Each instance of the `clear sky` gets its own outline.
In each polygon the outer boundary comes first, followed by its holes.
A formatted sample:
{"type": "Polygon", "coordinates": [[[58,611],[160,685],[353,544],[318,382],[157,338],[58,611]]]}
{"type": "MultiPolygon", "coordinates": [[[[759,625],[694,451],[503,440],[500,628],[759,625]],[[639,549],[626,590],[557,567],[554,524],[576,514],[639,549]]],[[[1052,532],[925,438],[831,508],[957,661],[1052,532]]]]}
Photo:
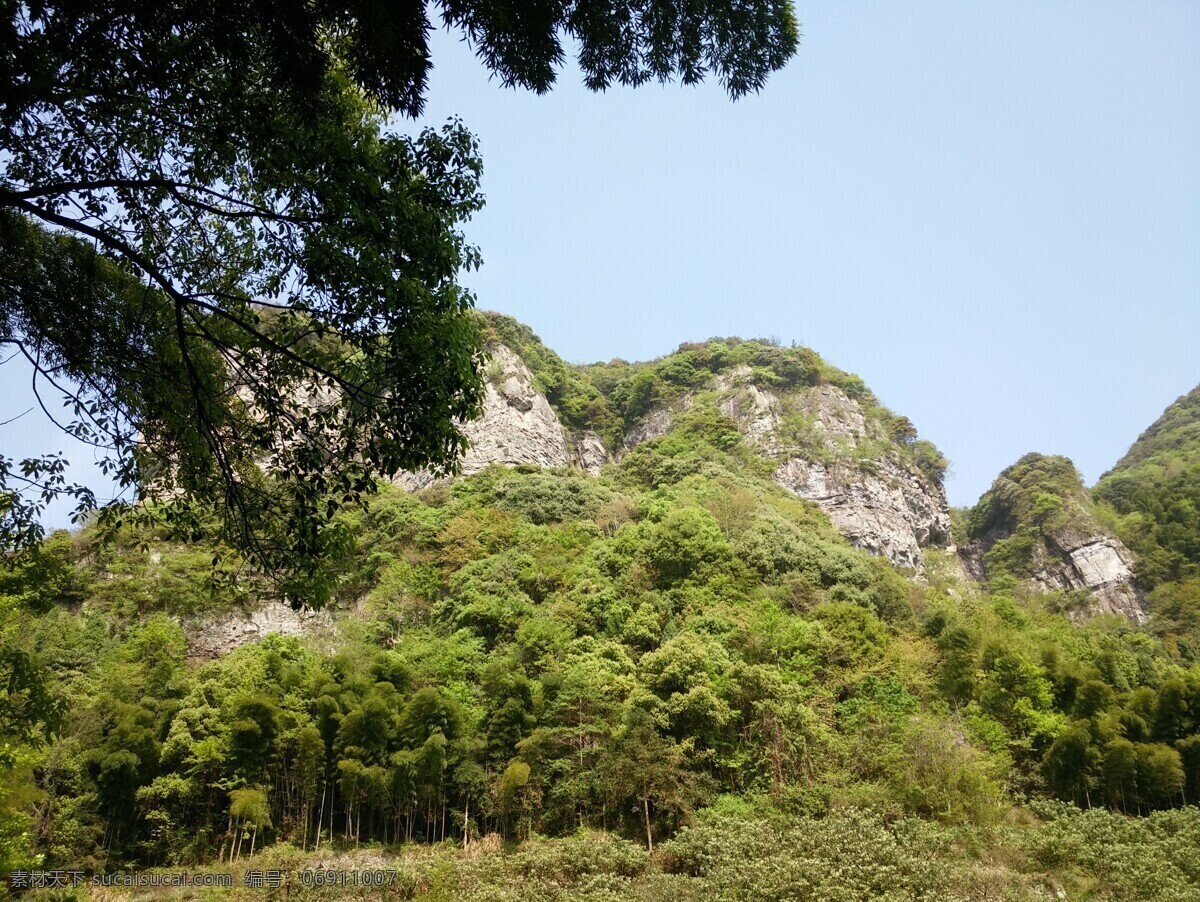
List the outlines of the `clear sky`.
{"type": "MultiPolygon", "coordinates": [[[[1092,484],[1170,402],[1200,380],[1200,2],[810,2],[799,0],[802,47],[761,93],[732,104],[714,81],[696,88],[656,85],[591,94],[569,66],[550,95],[502,89],[455,36],[438,33],[425,124],[459,115],[481,140],[488,205],[466,230],[483,252],[484,268],[466,278],[483,306],[516,316],[571,362],[656,358],[683,342],[719,335],[770,336],[811,346],[836,366],[860,374],[889,408],[908,416],[952,461],[947,484],[952,504],[972,504],[1000,470],[1029,450],[1069,455],[1092,484]]],[[[0,430],[0,445],[9,456],[68,446],[33,413],[0,430]]],[[[0,366],[0,421],[29,407],[24,372],[0,366]]]]}
{"type": "Polygon", "coordinates": [[[772,336],[809,345],[835,365],[860,374],[890,408],[907,416],[951,459],[950,502],[972,504],[1002,469],[1029,450],[1069,455],[1092,484],[1169,403],[1200,380],[1200,2],[799,2],[802,42],[796,58],[757,95],[732,104],[715,83],[588,93],[570,68],[546,97],[500,88],[454,37],[440,33],[426,119],[434,123],[456,112],[481,140],[488,205],[468,229],[486,264],[468,279],[482,306],[515,315],[568,360],[646,359],[670,352],[681,342],[719,335],[772,336]]]}

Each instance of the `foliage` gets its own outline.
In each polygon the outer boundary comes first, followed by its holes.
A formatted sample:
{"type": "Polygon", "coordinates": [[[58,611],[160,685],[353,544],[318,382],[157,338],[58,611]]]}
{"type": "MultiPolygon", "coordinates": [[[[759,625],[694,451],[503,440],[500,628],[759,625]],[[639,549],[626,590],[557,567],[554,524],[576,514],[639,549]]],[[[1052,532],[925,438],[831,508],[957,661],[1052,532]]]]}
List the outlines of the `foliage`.
{"type": "Polygon", "coordinates": [[[1030,576],[1036,564],[1050,557],[1064,557],[1075,540],[1107,531],[1100,521],[1106,515],[1093,502],[1072,462],[1066,458],[1033,453],[1026,455],[1002,472],[966,516],[966,538],[981,543],[986,551],[984,558],[989,579],[994,587],[1030,576]]]}
{"type": "MultiPolygon", "coordinates": [[[[452,418],[472,415],[482,394],[474,363],[479,345],[454,273],[478,259],[457,228],[480,204],[475,140],[457,124],[413,138],[381,134],[382,119],[344,78],[329,76],[317,99],[322,115],[309,121],[272,91],[247,91],[242,109],[212,108],[183,135],[175,130],[177,96],[111,112],[102,140],[76,123],[94,111],[36,105],[8,137],[0,237],[6,267],[0,299],[0,338],[22,351],[38,373],[34,387],[69,398],[75,416],[67,431],[105,451],[105,467],[123,489],[165,499],[149,509],[126,503],[104,509],[101,522],[115,528],[124,518],[169,522],[184,536],[215,532],[268,569],[305,573],[332,544],[328,499],[346,501],[373,490],[375,475],[423,465],[450,467],[464,442],[452,418]],[[220,517],[210,521],[195,509],[194,501],[215,502],[220,517]],[[265,481],[258,463],[269,457],[275,479],[265,481]],[[88,212],[86,223],[69,215],[76,205],[88,212]],[[362,296],[375,298],[373,311],[363,308],[362,296]]],[[[21,541],[36,510],[10,491],[3,520],[6,545],[21,541]]],[[[50,464],[27,466],[19,477],[6,466],[15,488],[55,494],[50,464]]],[[[221,69],[203,69],[188,89],[219,96],[232,89],[221,69]]]]}
{"type": "Polygon", "coordinates": [[[1114,508],[1118,516],[1116,527],[1121,538],[1139,556],[1135,566],[1139,582],[1147,591],[1165,583],[1181,583],[1200,577],[1200,395],[1199,387],[1175,401],[1151,427],[1144,432],[1113,470],[1103,476],[1093,492],[1098,499],[1114,508]]]}
{"type": "MultiPolygon", "coordinates": [[[[776,487],[713,400],[700,391],[665,436],[645,442],[599,479],[572,472],[496,467],[418,496],[385,490],[369,508],[340,515],[345,543],[325,564],[341,614],[334,648],[274,635],[203,666],[188,665],[184,633],[167,616],[253,604],[270,583],[213,581],[203,564],[203,547],[127,530],[116,544],[98,545],[91,532],[51,537],[40,560],[7,576],[3,591],[22,600],[26,648],[43,659],[49,697],[68,700],[57,736],[36,771],[12,769],[14,799],[33,788],[44,801],[7,815],[27,854],[106,867],[237,860],[286,842],[309,852],[359,844],[476,843],[491,833],[524,846],[508,865],[540,885],[648,887],[683,880],[708,897],[832,892],[813,869],[833,848],[886,850],[848,883],[850,897],[876,893],[888,879],[912,892],[948,892],[974,870],[939,872],[916,827],[896,828],[896,817],[982,830],[999,824],[1015,790],[1135,813],[1178,807],[1200,787],[1200,677],[1147,634],[1105,623],[1076,628],[1024,595],[965,596],[948,568],[932,568],[929,585],[915,587],[884,562],[849,546],[816,509],[776,487]],[[781,849],[767,852],[768,828],[774,818],[808,817],[781,849]],[[760,814],[742,826],[708,818],[750,799],[760,814]],[[712,861],[698,857],[702,837],[732,850],[712,861]],[[655,871],[637,845],[659,857],[668,873],[655,871]],[[540,836],[573,836],[578,839],[544,846],[540,836]]],[[[501,873],[454,866],[455,880],[508,880],[501,873]]]]}
{"type": "MultiPolygon", "coordinates": [[[[97,869],[283,861],[285,868],[362,847],[401,861],[405,892],[452,898],[713,898],[1036,897],[1059,888],[1111,897],[1183,897],[1196,847],[1193,802],[1200,797],[1200,671],[1188,653],[1192,611],[1186,582],[1155,590],[1174,632],[1107,619],[1072,625],[1051,599],[998,579],[988,588],[963,583],[952,561],[932,556],[921,584],[842,539],[815,505],[796,499],[771,480],[772,466],[727,413],[710,361],[769,348],[763,373],[820,383],[820,358],[763,343],[687,346],[647,383],[658,398],[678,391],[666,433],[642,442],[594,478],[575,471],[496,467],[414,494],[383,488],[368,508],[349,508],[335,517],[341,540],[322,563],[336,621],[332,637],[264,637],[212,662],[188,661],[188,632],[272,596],[271,582],[242,575],[213,579],[207,545],[128,526],[104,544],[93,529],[49,537],[33,558],[0,577],[0,593],[14,611],[14,645],[36,663],[48,715],[22,734],[26,696],[10,696],[0,849],[9,861],[80,862],[97,869]],[[1121,864],[1105,864],[1088,831],[1111,838],[1121,864]]],[[[1025,458],[972,515],[974,529],[1004,528],[1045,543],[1104,511],[1089,501],[1067,460],[1025,458]]],[[[603,367],[561,370],[606,398],[622,398],[617,382],[592,381],[603,367]]],[[[872,408],[867,418],[907,444],[912,427],[872,408]]],[[[1024,558],[1018,542],[990,549],[1011,576],[1024,558]]]]}
{"type": "MultiPolygon", "coordinates": [[[[416,117],[424,104],[431,16],[470,39],[486,67],[506,84],[547,91],[571,43],[590,89],[678,78],[689,85],[712,73],[734,98],[756,90],[795,53],[799,35],[790,3],[647,5],[634,14],[620,5],[562,4],[530,16],[485,3],[363,5],[332,0],[240,4],[127,0],[104,6],[66,0],[7,5],[0,69],[7,90],[0,111],[0,341],[27,359],[42,409],[53,420],[43,393],[64,397],[73,417],[62,428],[98,448],[123,497],[102,510],[101,523],[114,531],[125,521],[168,522],[187,540],[204,535],[235,546],[293,597],[320,601],[329,588],[316,578],[322,558],[337,548],[336,510],[372,494],[378,477],[424,467],[450,472],[465,444],[459,424],[477,413],[482,394],[480,332],[457,276],[481,260],[460,229],[482,203],[477,144],[458,121],[408,137],[387,126],[393,112],[416,117]]],[[[50,498],[72,496],[80,519],[99,502],[87,487],[68,483],[61,454],[15,462],[0,455],[0,549],[31,548],[41,536],[37,518],[50,498]]]]}
{"type": "Polygon", "coordinates": [[[601,826],[651,843],[675,830],[719,791],[769,791],[781,801],[814,782],[817,751],[837,759],[850,749],[819,712],[831,704],[813,680],[881,657],[893,625],[911,621],[904,580],[883,563],[849,547],[817,512],[743,466],[752,459],[737,433],[710,407],[698,404],[672,433],[626,461],[610,481],[532,468],[493,468],[422,497],[387,491],[368,510],[342,516],[344,550],[325,562],[336,599],[366,597],[365,620],[345,620],[341,648],[333,656],[275,636],[196,670],[186,664],[182,633],[162,616],[234,607],[269,590],[268,583],[211,581],[200,548],[128,530],[117,544],[95,544],[92,531],[46,543],[43,564],[12,575],[9,590],[38,601],[29,622],[38,652],[50,652],[54,690],[73,699],[44,784],[51,835],[38,846],[59,861],[78,854],[107,862],[186,862],[208,855],[243,856],[264,843],[427,840],[497,831],[510,839],[601,826]],[[42,629],[82,598],[114,640],[95,657],[62,642],[84,642],[83,634],[42,629]],[[657,461],[690,460],[686,475],[645,476],[651,450],[657,461]]]}
{"type": "Polygon", "coordinates": [[[1025,840],[1037,865],[1049,868],[1074,867],[1087,874],[1098,892],[1115,898],[1138,899],[1200,899],[1200,863],[1195,854],[1196,837],[1200,835],[1200,810],[1195,807],[1156,813],[1146,818],[1133,819],[1113,815],[1101,809],[1080,810],[1066,805],[1040,804],[1035,809],[1050,821],[1044,829],[1030,833],[1025,840]]]}

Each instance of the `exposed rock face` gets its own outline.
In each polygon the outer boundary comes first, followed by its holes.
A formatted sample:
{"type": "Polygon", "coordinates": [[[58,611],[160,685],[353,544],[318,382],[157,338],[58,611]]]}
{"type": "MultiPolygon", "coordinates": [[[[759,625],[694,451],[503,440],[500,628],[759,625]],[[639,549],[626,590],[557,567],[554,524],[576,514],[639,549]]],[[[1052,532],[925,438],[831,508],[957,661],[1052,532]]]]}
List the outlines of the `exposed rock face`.
{"type": "MultiPolygon", "coordinates": [[[[626,434],[624,441],[625,450],[631,449],[639,444],[665,435],[670,429],[674,418],[672,409],[663,407],[651,411],[626,434]]],[[[687,410],[691,405],[693,398],[690,393],[680,399],[677,406],[682,410],[687,410]]]]}
{"type": "Polygon", "coordinates": [[[821,385],[801,394],[798,400],[803,411],[814,419],[816,427],[824,432],[827,444],[833,445],[840,442],[844,445],[855,446],[868,436],[867,421],[859,405],[838,388],[827,385],[821,385]]]}
{"type": "Polygon", "coordinates": [[[814,460],[789,449],[779,433],[785,401],[774,393],[744,381],[751,371],[744,367],[718,379],[717,388],[730,393],[720,404],[722,412],[738,423],[742,430],[763,452],[781,460],[773,476],[776,482],[800,496],[819,504],[835,527],[858,547],[886,557],[895,564],[921,573],[924,569],[923,548],[948,544],[951,524],[944,489],[891,450],[865,460],[854,458],[861,443],[871,438],[871,426],[857,402],[833,386],[821,385],[788,396],[785,402],[812,423],[813,429],[824,445],[828,460],[814,460]]]}
{"type": "Polygon", "coordinates": [[[1085,592],[1089,596],[1081,607],[1073,598],[1067,614],[1076,620],[1101,613],[1117,613],[1136,623],[1146,619],[1142,596],[1134,584],[1133,555],[1117,537],[1109,533],[1093,512],[1090,497],[1074,464],[1065,457],[1030,453],[1003,471],[970,513],[970,527],[974,540],[961,553],[965,569],[981,582],[1006,574],[1023,582],[1031,590],[1045,592],[1085,592]],[[988,561],[992,549],[1003,552],[988,561]]]}
{"type": "MultiPolygon", "coordinates": [[[[1132,568],[1133,555],[1118,538],[1101,533],[1082,536],[1059,536],[1047,540],[1045,547],[1035,550],[1033,568],[1028,580],[1029,587],[1046,592],[1087,591],[1092,597],[1085,609],[1067,612],[1072,619],[1083,619],[1102,613],[1120,614],[1136,624],[1147,620],[1142,597],[1135,586],[1132,568]]],[[[976,541],[959,551],[960,559],[967,574],[978,582],[986,582],[988,575],[984,560],[985,548],[992,543],[976,541]]]]}
{"type": "MultiPolygon", "coordinates": [[[[779,462],[774,478],[781,485],[821,506],[837,528],[857,546],[890,559],[895,565],[923,571],[923,547],[946,545],[949,534],[949,517],[944,490],[892,450],[872,456],[858,449],[867,440],[887,448],[887,437],[874,434],[879,427],[867,418],[857,402],[833,386],[821,385],[782,396],[750,383],[751,368],[742,367],[715,379],[721,411],[735,421],[752,444],[779,462]],[[810,422],[825,453],[816,456],[788,448],[780,430],[786,412],[798,412],[810,422]]],[[[492,463],[515,464],[526,463],[544,467],[574,466],[596,476],[610,458],[601,439],[592,431],[577,434],[570,448],[561,423],[546,398],[534,389],[532,375],[518,355],[502,344],[491,347],[491,375],[482,416],[463,427],[471,444],[461,463],[463,474],[476,473],[492,463]]],[[[622,451],[668,433],[678,412],[689,408],[696,398],[690,392],[670,407],[654,409],[625,434],[622,451]]],[[[436,480],[429,472],[404,473],[394,481],[409,490],[426,487],[436,480]]]]}
{"type": "MultiPolygon", "coordinates": [[[[469,441],[469,447],[462,460],[462,474],[467,475],[481,471],[494,462],[510,465],[526,463],[544,467],[569,466],[572,462],[562,425],[546,398],[533,387],[533,376],[520,357],[503,344],[490,347],[490,367],[500,369],[487,384],[483,412],[480,417],[465,424],[463,430],[469,441]]],[[[392,481],[409,490],[426,487],[436,480],[428,471],[402,473],[392,481]]]]}
{"type": "Polygon", "coordinates": [[[1120,614],[1135,622],[1144,622],[1147,616],[1133,584],[1132,555],[1119,539],[1105,534],[1096,534],[1068,542],[1058,541],[1060,555],[1048,555],[1038,562],[1032,577],[1033,583],[1043,590],[1085,590],[1091,593],[1093,599],[1088,608],[1087,614],[1106,613],[1120,614]]]}
{"type": "Polygon", "coordinates": [[[762,390],[743,379],[749,374],[749,368],[739,368],[731,376],[717,379],[718,388],[732,393],[719,404],[721,412],[737,423],[747,438],[765,452],[773,454],[778,450],[777,431],[780,421],[780,400],[774,393],[762,390]],[[743,381],[740,386],[736,380],[743,381]]]}
{"type": "Polygon", "coordinates": [[[573,459],[574,465],[594,476],[599,475],[601,468],[609,459],[607,452],[603,443],[597,434],[589,431],[578,435],[576,439],[573,459]]]}
{"type": "Polygon", "coordinates": [[[798,495],[817,503],[829,517],[834,526],[858,547],[886,557],[897,565],[921,572],[924,567],[922,548],[929,546],[945,546],[949,535],[949,517],[943,493],[886,457],[878,461],[878,473],[868,474],[855,465],[827,465],[794,457],[781,464],[774,474],[775,480],[798,495]]]}
{"type": "Polygon", "coordinates": [[[332,619],[325,611],[297,610],[279,601],[269,601],[250,613],[230,612],[214,619],[194,620],[184,625],[188,638],[190,655],[200,658],[216,658],[226,654],[241,646],[258,640],[269,634],[295,636],[317,634],[332,627],[332,619]]]}
{"type": "Polygon", "coordinates": [[[985,552],[981,542],[973,541],[957,549],[957,554],[964,573],[971,579],[979,583],[987,582],[987,573],[983,558],[985,552]]]}

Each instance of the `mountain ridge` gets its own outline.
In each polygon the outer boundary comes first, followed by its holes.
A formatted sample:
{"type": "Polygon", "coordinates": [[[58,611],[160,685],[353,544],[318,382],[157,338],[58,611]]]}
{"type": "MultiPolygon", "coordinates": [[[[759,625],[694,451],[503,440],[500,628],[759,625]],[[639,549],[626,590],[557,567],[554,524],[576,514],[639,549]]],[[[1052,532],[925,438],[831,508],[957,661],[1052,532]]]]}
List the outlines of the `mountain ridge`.
{"type": "MultiPolygon", "coordinates": [[[[481,313],[488,337],[487,396],[481,417],[462,425],[470,443],[461,465],[466,475],[493,463],[576,466],[594,475],[606,464],[621,461],[641,444],[667,436],[690,410],[730,422],[763,460],[771,462],[774,482],[818,505],[851,542],[918,574],[924,570],[923,549],[949,547],[950,521],[942,478],[947,463],[934,444],[920,438],[911,421],[885,408],[859,378],[829,365],[811,348],[781,346],[762,339],[720,338],[681,344],[676,351],[647,362],[613,361],[583,365],[567,364],[528,327],[500,313],[481,313]]],[[[405,474],[395,481],[405,488],[421,488],[432,481],[428,474],[405,474]]]]}
{"type": "MultiPolygon", "coordinates": [[[[1097,544],[1147,512],[1120,513],[1088,492],[1068,459],[1032,454],[1008,467],[957,535],[981,543],[974,581],[939,526],[938,459],[923,459],[912,424],[874,403],[866,387],[806,350],[729,340],[693,345],[652,363],[569,367],[527,339],[526,358],[494,341],[482,427],[459,477],[380,487],[369,503],[333,513],[333,543],[311,590],[297,583],[283,599],[267,573],[211,563],[221,550],[190,535],[129,525],[109,539],[90,527],[49,537],[34,560],[0,573],[0,599],[17,612],[9,652],[27,655],[62,712],[57,734],[23,751],[32,765],[8,771],[7,823],[16,861],[62,866],[89,860],[98,869],[180,865],[305,868],[357,849],[404,869],[425,846],[451,868],[513,864],[513,898],[526,898],[533,871],[545,875],[546,898],[634,898],[630,882],[604,883],[598,896],[559,869],[648,881],[680,898],[717,898],[711,849],[729,849],[740,873],[780,874],[737,898],[778,899],[814,871],[804,837],[827,835],[830,869],[873,862],[885,844],[899,867],[929,866],[919,896],[1045,898],[1049,879],[1078,896],[1123,880],[1124,898],[1185,898],[1200,856],[1179,853],[1175,835],[1196,836],[1200,782],[1200,606],[1187,581],[1162,582],[1150,592],[1150,619],[1098,616],[1097,544]],[[891,562],[902,546],[869,545],[888,531],[916,546],[925,571],[891,562]],[[1124,854],[1140,866],[1108,871],[1114,829],[1139,832],[1124,854]],[[1143,860],[1171,878],[1146,894],[1143,860]],[[904,490],[909,480],[934,507],[923,514],[904,490]]],[[[411,887],[445,887],[441,864],[412,878],[411,887]]],[[[1164,533],[1183,554],[1188,533],[1164,533]]]]}
{"type": "MultiPolygon", "coordinates": [[[[1047,497],[1065,523],[1049,529],[1042,521],[973,532],[961,548],[954,544],[943,478],[948,462],[934,444],[920,438],[912,421],[885,408],[861,378],[830,365],[814,350],[764,339],[717,338],[680,344],[675,351],[641,363],[622,360],[571,365],[545,345],[530,327],[506,315],[488,311],[478,313],[488,341],[488,394],[482,417],[463,425],[470,444],[462,462],[465,475],[495,463],[577,468],[595,476],[607,465],[617,464],[641,444],[668,436],[697,401],[709,414],[730,423],[770,470],[771,478],[793,494],[816,504],[850,542],[923,579],[926,550],[947,550],[959,556],[962,570],[980,583],[1015,578],[1031,591],[1062,592],[1072,617],[1114,612],[1139,623],[1145,619],[1145,593],[1133,574],[1139,555],[1119,537],[1107,500],[1100,499],[1101,512],[1073,465],[1064,458],[1028,455],[1005,470],[972,509],[985,507],[1012,473],[1031,457],[1064,462],[1070,474],[1051,487],[1047,497]],[[1015,569],[997,561],[1021,544],[1023,560],[1015,569]]],[[[410,490],[430,484],[429,474],[401,474],[396,483],[410,490]]],[[[1145,442],[1165,429],[1156,423],[1138,441],[1145,442]]],[[[1170,422],[1172,407],[1159,420],[1170,422]]]]}

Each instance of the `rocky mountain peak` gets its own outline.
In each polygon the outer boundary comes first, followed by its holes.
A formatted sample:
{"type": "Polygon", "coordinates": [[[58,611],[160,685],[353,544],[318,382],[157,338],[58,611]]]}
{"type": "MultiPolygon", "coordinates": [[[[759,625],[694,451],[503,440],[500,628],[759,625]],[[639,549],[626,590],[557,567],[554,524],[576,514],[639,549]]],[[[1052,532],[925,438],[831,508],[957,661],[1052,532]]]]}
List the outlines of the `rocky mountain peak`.
{"type": "Polygon", "coordinates": [[[776,482],[803,498],[817,503],[838,529],[858,547],[887,558],[897,565],[919,573],[924,570],[923,547],[947,545],[950,534],[950,517],[941,480],[930,478],[897,450],[880,422],[869,419],[861,404],[838,387],[824,383],[781,393],[754,385],[750,368],[742,367],[717,378],[717,387],[726,393],[720,409],[738,424],[748,439],[778,463],[773,475],[776,482]]]}
{"type": "MultiPolygon", "coordinates": [[[[495,463],[507,465],[530,464],[542,467],[562,467],[572,465],[577,459],[569,451],[563,426],[544,394],[534,387],[534,376],[519,355],[506,345],[495,341],[488,348],[486,397],[480,417],[462,425],[470,445],[461,462],[462,475],[471,475],[495,463]]],[[[428,471],[400,474],[393,482],[409,490],[426,487],[436,480],[428,471]]],[[[585,462],[595,466],[595,448],[589,443],[585,462]]]]}
{"type": "MultiPolygon", "coordinates": [[[[469,444],[460,469],[467,476],[494,464],[580,469],[596,477],[609,463],[618,466],[640,445],[664,439],[703,410],[733,425],[781,487],[817,505],[851,543],[921,577],[926,548],[952,548],[950,514],[942,481],[945,461],[930,443],[919,440],[911,423],[885,409],[858,378],[835,369],[810,350],[734,338],[682,345],[676,353],[647,363],[566,364],[525,326],[505,317],[485,313],[483,322],[489,334],[486,399],[481,417],[463,425],[469,444]]],[[[1144,621],[1144,600],[1133,579],[1134,554],[1095,517],[1094,505],[1072,463],[1064,458],[1028,455],[1005,471],[971,513],[970,544],[959,552],[965,572],[982,582],[1014,581],[1040,592],[1061,593],[1073,616],[1109,612],[1144,621]]],[[[407,489],[420,489],[434,481],[430,473],[405,473],[395,481],[407,489]]]]}
{"type": "Polygon", "coordinates": [[[1133,572],[1134,555],[1111,530],[1100,523],[1094,503],[1073,463],[1065,457],[1029,454],[1001,473],[970,513],[968,527],[971,542],[963,552],[964,566],[976,579],[998,585],[1011,580],[1042,592],[1062,592],[1068,615],[1077,617],[1113,612],[1139,623],[1146,619],[1144,599],[1136,587],[1133,572]]]}
{"type": "MultiPolygon", "coordinates": [[[[774,465],[774,481],[793,493],[817,504],[852,543],[919,574],[924,568],[922,548],[949,543],[949,514],[939,472],[926,473],[912,447],[916,431],[896,438],[889,426],[902,421],[883,409],[857,379],[827,366],[814,352],[734,339],[684,346],[675,354],[644,364],[611,363],[582,367],[567,366],[525,327],[507,318],[490,315],[485,320],[493,334],[487,366],[487,395],[481,417],[463,425],[470,444],[460,466],[467,475],[494,463],[578,468],[594,475],[641,444],[666,436],[695,402],[710,405],[737,427],[746,442],[774,465]]],[[[422,488],[434,480],[429,473],[406,473],[395,481],[408,489],[422,488]]]]}

